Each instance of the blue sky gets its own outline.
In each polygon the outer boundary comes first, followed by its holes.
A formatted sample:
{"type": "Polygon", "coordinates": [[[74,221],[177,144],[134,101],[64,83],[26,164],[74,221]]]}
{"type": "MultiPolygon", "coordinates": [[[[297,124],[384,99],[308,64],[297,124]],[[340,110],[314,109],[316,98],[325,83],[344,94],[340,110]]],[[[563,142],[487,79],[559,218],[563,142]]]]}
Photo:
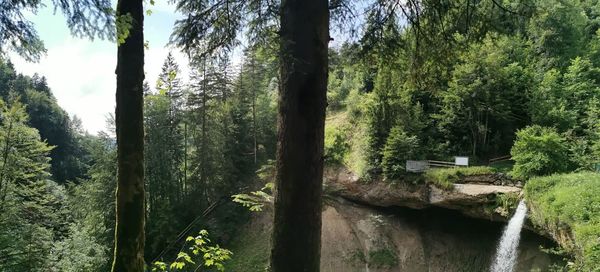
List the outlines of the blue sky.
{"type": "MultiPolygon", "coordinates": [[[[61,13],[54,14],[54,9],[48,0],[48,5],[36,14],[27,15],[34,24],[44,43],[48,53],[37,63],[30,63],[14,54],[9,55],[18,72],[29,75],[36,73],[47,77],[48,83],[59,103],[70,115],[76,115],[82,120],[84,128],[92,134],[105,129],[105,120],[108,113],[114,112],[116,80],[114,72],[116,64],[117,47],[114,43],[97,39],[93,40],[72,37],[61,13]]],[[[144,18],[145,38],[149,43],[149,48],[146,52],[145,62],[146,80],[153,86],[162,64],[169,51],[173,52],[182,70],[182,75],[185,80],[189,71],[186,58],[178,50],[166,47],[175,21],[178,17],[172,5],[168,5],[163,1],[157,1],[156,5],[151,7],[153,14],[144,18]]]]}

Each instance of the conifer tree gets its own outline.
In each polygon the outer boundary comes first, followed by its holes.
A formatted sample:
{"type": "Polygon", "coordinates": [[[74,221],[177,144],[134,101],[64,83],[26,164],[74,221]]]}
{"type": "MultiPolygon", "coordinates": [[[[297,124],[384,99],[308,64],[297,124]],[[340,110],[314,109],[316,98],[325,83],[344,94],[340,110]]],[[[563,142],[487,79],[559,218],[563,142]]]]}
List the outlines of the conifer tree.
{"type": "Polygon", "coordinates": [[[0,234],[0,271],[43,271],[49,269],[50,265],[48,258],[52,245],[55,232],[61,228],[59,214],[60,204],[53,190],[49,172],[50,164],[49,152],[53,149],[42,141],[37,130],[27,126],[28,117],[22,104],[13,98],[9,105],[0,100],[0,234]]]}
{"type": "Polygon", "coordinates": [[[117,181],[116,216],[114,259],[112,272],[140,272],[144,271],[145,219],[146,208],[145,201],[144,176],[144,139],[143,116],[143,89],[144,73],[143,0],[119,0],[117,6],[117,16],[122,20],[117,26],[119,37],[116,74],[117,78],[116,103],[116,123],[118,176],[117,181]]]}

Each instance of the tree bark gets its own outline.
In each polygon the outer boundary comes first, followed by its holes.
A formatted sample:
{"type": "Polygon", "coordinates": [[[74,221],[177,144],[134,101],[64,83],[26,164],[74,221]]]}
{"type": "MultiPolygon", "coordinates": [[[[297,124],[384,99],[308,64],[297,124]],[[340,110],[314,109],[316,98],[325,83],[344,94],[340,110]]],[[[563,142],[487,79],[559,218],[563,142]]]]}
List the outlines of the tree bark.
{"type": "Polygon", "coordinates": [[[116,126],[118,161],[115,242],[114,260],[112,268],[112,272],[144,272],[144,250],[145,236],[144,232],[145,216],[144,168],[143,163],[144,150],[143,113],[144,48],[143,27],[143,0],[118,0],[117,14],[129,16],[133,19],[129,35],[122,44],[118,45],[118,55],[116,72],[117,78],[116,103],[116,126]]]}
{"type": "Polygon", "coordinates": [[[208,159],[207,152],[207,109],[206,111],[207,103],[207,82],[208,84],[207,73],[206,58],[204,58],[203,63],[203,72],[202,95],[202,123],[201,127],[202,131],[201,154],[202,154],[201,169],[201,173],[200,180],[203,192],[203,199],[207,205],[211,205],[210,204],[208,193],[207,163],[208,159]]]}
{"type": "Polygon", "coordinates": [[[253,143],[254,163],[256,166],[257,162],[257,131],[256,110],[256,81],[255,68],[254,55],[252,55],[251,64],[251,71],[252,81],[254,85],[252,87],[252,121],[253,139],[253,143]]]}
{"type": "Polygon", "coordinates": [[[321,225],[321,202],[323,167],[324,128],[328,65],[329,17],[327,0],[283,0],[281,4],[280,57],[280,77],[278,119],[278,137],[277,168],[275,198],[274,227],[272,239],[271,268],[273,272],[320,271],[321,225]]]}

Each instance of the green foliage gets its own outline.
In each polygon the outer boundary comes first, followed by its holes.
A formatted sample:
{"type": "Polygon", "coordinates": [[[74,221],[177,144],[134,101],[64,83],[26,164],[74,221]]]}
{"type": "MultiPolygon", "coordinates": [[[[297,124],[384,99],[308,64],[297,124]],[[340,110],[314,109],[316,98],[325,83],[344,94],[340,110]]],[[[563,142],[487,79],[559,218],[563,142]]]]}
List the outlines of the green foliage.
{"type": "Polygon", "coordinates": [[[394,267],[398,265],[398,258],[395,252],[390,249],[385,248],[383,249],[373,250],[368,252],[368,263],[370,267],[379,268],[390,268],[394,267]]]}
{"type": "Polygon", "coordinates": [[[600,187],[598,183],[600,179],[600,174],[589,172],[567,174],[557,174],[545,177],[531,178],[525,186],[525,195],[531,210],[530,217],[535,224],[546,230],[554,232],[571,232],[573,240],[561,239],[561,244],[569,252],[575,256],[575,265],[571,270],[576,271],[595,271],[600,260],[600,187]]]}
{"type": "Polygon", "coordinates": [[[357,123],[355,129],[353,132],[353,136],[350,140],[350,150],[349,150],[346,163],[349,168],[360,177],[368,180],[369,176],[368,169],[369,171],[368,154],[368,137],[366,125],[363,123],[357,123]]]}
{"type": "Polygon", "coordinates": [[[64,239],[55,243],[53,250],[52,262],[57,271],[66,272],[91,272],[98,271],[107,267],[106,265],[110,260],[109,247],[100,243],[93,234],[88,227],[81,223],[75,223],[70,226],[69,231],[69,235],[64,239]]]}
{"type": "Polygon", "coordinates": [[[592,107],[589,112],[588,116],[590,117],[587,121],[588,125],[588,129],[587,133],[589,141],[590,147],[589,161],[591,168],[597,167],[596,170],[600,172],[600,99],[596,99],[591,102],[592,107]]]}
{"type": "Polygon", "coordinates": [[[508,218],[509,217],[511,212],[516,210],[517,207],[521,199],[521,198],[518,193],[507,193],[503,194],[497,194],[495,200],[496,198],[496,202],[494,208],[494,212],[496,212],[508,218]]]}
{"type": "Polygon", "coordinates": [[[442,168],[432,169],[425,172],[424,175],[426,182],[432,183],[438,187],[449,190],[453,188],[453,184],[460,183],[462,179],[466,176],[479,175],[486,175],[495,173],[495,170],[493,168],[485,166],[477,166],[475,167],[466,167],[442,168]]]}
{"type": "Polygon", "coordinates": [[[530,94],[529,107],[533,123],[545,126],[553,126],[561,131],[565,131],[576,125],[577,115],[574,108],[570,107],[567,95],[562,86],[562,76],[560,72],[554,68],[544,73],[538,88],[534,89],[530,94]]]}
{"type": "MultiPolygon", "coordinates": [[[[599,14],[596,1],[517,1],[509,0],[450,5],[427,1],[414,6],[401,2],[404,19],[397,21],[398,5],[352,5],[351,1],[331,1],[333,22],[343,22],[354,8],[364,10],[364,37],[329,51],[328,115],[325,137],[325,160],[329,163],[344,164],[365,179],[383,173],[388,179],[401,176],[406,159],[439,159],[461,154],[471,154],[472,161],[480,162],[512,151],[515,162],[514,175],[521,178],[579,169],[591,169],[600,162],[600,49],[599,14]]],[[[146,183],[148,193],[147,258],[152,258],[165,249],[165,259],[175,259],[173,269],[188,269],[195,260],[193,252],[177,255],[168,244],[183,229],[212,228],[218,240],[231,237],[247,213],[243,207],[216,205],[233,194],[235,201],[253,210],[261,210],[272,198],[266,188],[250,194],[240,194],[256,177],[255,170],[276,155],[277,71],[276,6],[251,3],[178,0],[179,9],[185,18],[177,22],[173,42],[199,58],[194,60],[190,84],[182,84],[172,55],[168,57],[153,91],[145,89],[146,183]],[[233,46],[244,22],[253,38],[238,71],[233,71],[228,61],[201,54],[233,46]],[[211,14],[204,12],[208,5],[214,5],[211,14]]],[[[0,62],[0,96],[11,105],[2,110],[0,133],[0,204],[0,257],[9,256],[11,260],[0,259],[1,271],[106,271],[113,240],[115,167],[114,140],[105,135],[98,138],[84,134],[76,118],[71,119],[58,105],[43,77],[18,75],[8,60],[0,62]],[[10,98],[19,96],[20,106],[10,98]]],[[[108,0],[60,1],[59,8],[67,15],[69,24],[76,33],[91,36],[102,33],[123,43],[133,22],[128,14],[115,16],[108,0]]],[[[0,8],[0,34],[0,50],[12,50],[34,60],[44,48],[26,20],[17,25],[23,10],[36,11],[43,2],[17,0],[0,8]]],[[[424,177],[437,186],[447,189],[467,175],[487,174],[498,171],[483,167],[430,170],[424,177]]],[[[264,267],[269,250],[266,235],[242,256],[237,271],[264,267]]],[[[494,208],[510,209],[515,199],[513,195],[499,196],[494,208]]],[[[389,252],[376,252],[372,258],[386,265],[392,263],[389,252]]],[[[257,175],[270,175],[272,168],[257,175]]],[[[595,250],[584,258],[594,259],[595,250]]],[[[158,267],[167,271],[171,264],[158,267]]]]}
{"type": "Polygon", "coordinates": [[[117,30],[116,35],[117,44],[119,45],[123,44],[128,37],[130,33],[130,31],[132,27],[133,19],[130,13],[126,14],[119,14],[116,16],[115,25],[117,30]]]}
{"type": "Polygon", "coordinates": [[[172,55],[167,56],[154,91],[148,86],[145,92],[145,164],[148,205],[146,256],[175,257],[173,249],[180,246],[180,241],[175,241],[182,230],[195,231],[202,227],[213,229],[213,235],[219,239],[226,240],[233,235],[248,216],[247,210],[226,200],[232,195],[237,194],[234,199],[256,210],[261,209],[263,204],[270,201],[266,190],[247,195],[238,193],[246,188],[256,177],[258,167],[274,158],[276,147],[276,92],[277,80],[271,56],[263,56],[259,47],[246,50],[242,66],[234,72],[227,59],[209,57],[192,61],[193,69],[189,84],[184,84],[180,78],[180,71],[172,55]]]}
{"type": "Polygon", "coordinates": [[[329,72],[327,94],[328,107],[327,110],[334,112],[349,107],[357,106],[348,102],[347,99],[350,94],[360,89],[360,69],[357,69],[353,64],[351,59],[347,58],[349,54],[355,53],[352,47],[347,46],[343,46],[338,50],[329,50],[329,72]]]}
{"type": "Polygon", "coordinates": [[[237,194],[232,196],[233,200],[231,201],[238,203],[247,208],[251,211],[255,212],[259,212],[263,210],[264,206],[272,203],[273,199],[272,192],[274,184],[270,182],[264,186],[261,190],[252,192],[249,194],[237,194]]]}
{"type": "MultiPolygon", "coordinates": [[[[401,61],[396,62],[392,61],[380,60],[377,76],[374,78],[375,84],[372,92],[364,95],[363,116],[367,135],[366,140],[368,145],[365,151],[367,159],[367,171],[373,174],[377,174],[381,171],[384,149],[392,128],[397,127],[403,131],[410,135],[417,135],[421,134],[427,125],[425,120],[422,104],[418,102],[414,92],[410,89],[406,88],[402,81],[406,76],[402,71],[404,63],[401,61]]],[[[420,156],[426,156],[424,153],[420,156]]]]}
{"type": "Polygon", "coordinates": [[[146,244],[146,255],[155,256],[161,252],[169,240],[177,236],[186,223],[176,216],[175,210],[183,204],[186,183],[185,170],[185,140],[184,114],[182,108],[184,101],[182,85],[178,76],[179,68],[173,56],[169,53],[162,66],[161,72],[156,82],[156,93],[146,92],[144,99],[145,153],[145,178],[148,207],[148,218],[146,226],[147,239],[146,244]]]}
{"type": "Polygon", "coordinates": [[[271,228],[266,226],[251,225],[247,227],[244,227],[232,241],[231,245],[228,247],[236,254],[230,261],[225,264],[226,271],[265,272],[269,265],[271,228]]]}
{"type": "Polygon", "coordinates": [[[4,256],[0,266],[1,271],[109,271],[114,232],[114,198],[116,167],[114,140],[107,136],[95,137],[84,132],[79,119],[70,117],[57,103],[44,78],[37,75],[30,77],[16,74],[10,63],[2,61],[0,75],[0,96],[7,100],[8,104],[2,103],[0,134],[0,206],[3,215],[0,221],[0,255],[4,256]]]}
{"type": "Polygon", "coordinates": [[[77,184],[71,184],[67,187],[69,192],[67,200],[67,205],[71,219],[69,223],[68,234],[64,240],[57,242],[55,260],[58,271],[109,271],[111,267],[111,261],[114,243],[115,209],[114,195],[116,188],[116,174],[117,170],[116,157],[116,150],[113,139],[102,133],[97,137],[90,137],[89,149],[94,162],[88,172],[89,179],[84,180],[77,184]]]}
{"type": "Polygon", "coordinates": [[[330,165],[344,165],[356,173],[363,178],[367,177],[369,168],[367,156],[368,144],[367,124],[361,120],[354,118],[351,108],[358,107],[362,105],[349,104],[346,111],[330,112],[325,122],[325,140],[324,144],[325,162],[330,165]]]}
{"type": "Polygon", "coordinates": [[[53,149],[41,140],[37,130],[26,125],[28,117],[22,104],[14,99],[7,104],[0,100],[0,255],[4,259],[0,263],[0,271],[48,271],[51,266],[49,256],[52,251],[54,235],[62,235],[64,230],[61,198],[65,197],[64,192],[49,179],[50,175],[49,170],[49,152],[53,149]]]}
{"type": "Polygon", "coordinates": [[[512,174],[516,177],[525,179],[534,176],[548,175],[554,173],[566,172],[571,168],[571,164],[568,146],[566,142],[566,138],[558,133],[555,129],[534,125],[521,130],[517,132],[517,138],[511,152],[512,158],[515,162],[512,174]]]}
{"type": "Polygon", "coordinates": [[[20,102],[26,106],[25,110],[29,117],[27,122],[29,126],[37,129],[42,139],[55,147],[50,154],[52,179],[59,183],[74,182],[84,177],[91,162],[84,143],[85,134],[81,127],[77,117],[70,118],[66,111],[61,108],[48,86],[45,78],[37,75],[30,77],[17,74],[11,63],[0,59],[0,79],[4,82],[0,83],[0,97],[7,101],[13,100],[16,96],[20,102]]]}
{"type": "Polygon", "coordinates": [[[579,1],[551,0],[553,1],[542,1],[536,2],[536,13],[531,19],[528,26],[527,31],[530,37],[531,46],[535,54],[541,55],[540,61],[537,65],[541,68],[556,67],[563,67],[567,66],[570,60],[580,54],[583,46],[585,25],[589,23],[587,18],[579,1]]]}
{"type": "MultiPolygon", "coordinates": [[[[24,16],[24,13],[31,12],[35,13],[41,8],[47,5],[41,1],[31,0],[17,0],[5,4],[0,7],[0,33],[4,33],[0,37],[0,57],[6,53],[4,50],[14,51],[29,61],[36,61],[45,53],[45,49],[32,23],[28,20],[29,16],[24,16]]],[[[113,13],[111,1],[107,0],[94,1],[90,0],[80,0],[76,1],[57,1],[52,3],[56,11],[58,8],[67,19],[67,24],[74,35],[93,37],[112,38],[113,28],[113,13]]]]}
{"type": "Polygon", "coordinates": [[[567,138],[576,167],[589,170],[598,159],[597,129],[593,129],[598,118],[592,101],[598,98],[598,66],[600,62],[600,36],[597,31],[598,14],[595,2],[552,0],[532,2],[514,1],[479,3],[466,24],[462,19],[464,5],[442,8],[435,3],[424,3],[417,29],[410,21],[406,26],[400,27],[379,17],[386,7],[376,5],[367,14],[365,36],[357,44],[345,44],[330,52],[331,61],[329,93],[333,114],[338,115],[341,109],[350,116],[353,133],[363,131],[361,141],[355,137],[349,137],[350,148],[346,164],[363,176],[377,175],[383,171],[383,152],[393,127],[400,126],[408,135],[417,137],[420,147],[419,156],[434,159],[469,153],[473,161],[481,162],[493,157],[507,155],[512,148],[518,130],[531,125],[554,127],[567,138]]]}
{"type": "Polygon", "coordinates": [[[413,160],[420,159],[419,151],[421,151],[419,147],[419,142],[416,136],[410,136],[399,127],[393,127],[383,149],[382,166],[383,172],[386,178],[393,179],[397,178],[403,174],[405,170],[405,164],[407,160],[413,160]]]}
{"type": "Polygon", "coordinates": [[[473,44],[461,57],[461,62],[454,67],[452,79],[447,90],[439,94],[441,102],[441,110],[439,114],[434,115],[439,122],[438,126],[450,143],[455,154],[461,154],[467,149],[472,156],[484,158],[493,154],[507,154],[514,137],[514,131],[525,125],[523,120],[515,117],[524,115],[526,101],[524,96],[531,87],[532,80],[531,71],[521,63],[523,55],[523,43],[519,38],[505,37],[496,37],[491,35],[486,37],[481,44],[473,44]]]}
{"type": "Polygon", "coordinates": [[[510,160],[506,160],[504,161],[493,162],[488,165],[494,169],[494,172],[501,173],[505,173],[507,174],[511,172],[514,166],[514,161],[510,160]]]}
{"type": "Polygon", "coordinates": [[[325,162],[332,164],[338,164],[343,163],[348,152],[349,148],[348,140],[346,137],[347,134],[344,132],[342,128],[329,126],[327,125],[325,129],[324,150],[325,162]]]}
{"type": "Polygon", "coordinates": [[[392,74],[395,70],[385,67],[388,69],[381,69],[377,75],[376,82],[373,92],[366,96],[367,102],[366,119],[368,131],[368,141],[369,145],[368,156],[368,161],[371,172],[377,172],[381,164],[382,156],[382,151],[390,131],[393,126],[396,115],[393,108],[390,104],[395,100],[398,82],[392,80],[396,77],[392,74]]]}
{"type": "Polygon", "coordinates": [[[154,262],[151,269],[153,272],[164,271],[203,271],[202,268],[207,269],[215,269],[218,271],[224,271],[225,269],[224,263],[231,259],[232,252],[217,245],[212,245],[211,241],[208,237],[208,232],[205,230],[201,230],[197,236],[193,237],[191,236],[186,238],[186,243],[185,247],[189,248],[189,253],[182,251],[178,253],[174,261],[169,264],[161,261],[154,262]],[[192,266],[191,269],[187,267],[192,266]]]}
{"type": "MultiPolygon", "coordinates": [[[[247,187],[255,179],[257,167],[274,158],[276,150],[277,74],[276,59],[265,53],[271,49],[254,47],[245,52],[244,67],[234,73],[228,62],[215,58],[208,58],[205,63],[195,61],[191,84],[181,84],[175,59],[169,54],[154,90],[145,85],[145,164],[147,193],[146,258],[152,259],[159,255],[166,259],[176,259],[176,268],[188,263],[184,255],[176,256],[174,250],[182,245],[176,239],[181,231],[195,231],[203,227],[214,229],[213,234],[220,242],[227,241],[247,218],[246,209],[223,200],[247,187]]],[[[12,119],[2,112],[0,132],[0,152],[0,169],[0,208],[4,209],[0,221],[0,259],[0,271],[109,271],[114,235],[114,199],[116,168],[115,140],[106,133],[97,138],[84,132],[78,119],[72,119],[58,105],[43,77],[28,77],[16,74],[11,62],[0,62],[0,96],[5,99],[11,98],[11,105],[19,105],[14,117],[19,126],[8,127],[12,119]],[[2,165],[4,153],[9,163],[2,165]]],[[[253,196],[269,202],[270,195],[264,191],[253,196]]],[[[125,38],[125,28],[119,26],[119,39],[125,38]]],[[[130,23],[125,15],[117,23],[130,23]]],[[[205,253],[219,255],[218,251],[205,253]]]]}
{"type": "Polygon", "coordinates": [[[358,249],[351,250],[345,253],[344,258],[345,260],[354,264],[357,266],[362,266],[367,263],[367,260],[365,255],[362,249],[358,248],[358,249]]]}

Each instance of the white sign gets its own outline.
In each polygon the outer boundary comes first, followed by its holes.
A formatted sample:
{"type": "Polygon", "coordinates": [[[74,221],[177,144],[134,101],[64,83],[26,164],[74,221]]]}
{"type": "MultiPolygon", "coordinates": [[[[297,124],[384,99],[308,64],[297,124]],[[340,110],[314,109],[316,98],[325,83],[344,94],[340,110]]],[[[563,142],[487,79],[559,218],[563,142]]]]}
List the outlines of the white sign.
{"type": "Polygon", "coordinates": [[[462,157],[456,156],[455,159],[455,165],[460,166],[469,166],[469,157],[462,157]]]}
{"type": "Polygon", "coordinates": [[[407,160],[406,163],[406,171],[409,172],[423,172],[428,169],[429,169],[429,165],[427,161],[419,161],[407,160]]]}

